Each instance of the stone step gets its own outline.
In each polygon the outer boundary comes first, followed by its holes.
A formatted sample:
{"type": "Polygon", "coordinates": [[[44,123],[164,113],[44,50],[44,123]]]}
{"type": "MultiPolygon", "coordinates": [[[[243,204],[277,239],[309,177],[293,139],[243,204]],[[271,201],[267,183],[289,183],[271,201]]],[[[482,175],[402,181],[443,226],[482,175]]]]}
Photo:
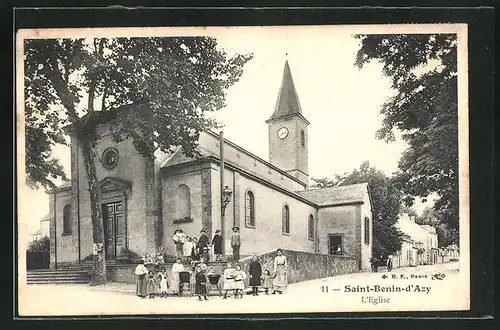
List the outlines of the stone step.
{"type": "Polygon", "coordinates": [[[90,277],[88,272],[75,273],[71,273],[67,272],[69,273],[51,273],[27,274],[27,278],[30,279],[34,279],[41,278],[39,279],[54,278],[86,278],[90,277]]]}
{"type": "Polygon", "coordinates": [[[90,280],[82,279],[55,279],[57,280],[51,279],[40,279],[34,280],[32,279],[27,281],[28,286],[29,285],[34,284],[82,284],[88,284],[90,280]]]}
{"type": "Polygon", "coordinates": [[[26,273],[28,276],[31,275],[47,275],[54,274],[52,275],[61,274],[88,274],[88,271],[85,269],[70,269],[72,270],[66,269],[50,269],[52,270],[38,271],[31,271],[31,270],[26,273]]]}
{"type": "Polygon", "coordinates": [[[89,271],[79,268],[67,268],[65,269],[53,269],[35,270],[31,270],[27,272],[27,284],[58,284],[85,283],[89,283],[90,279],[89,271]]]}

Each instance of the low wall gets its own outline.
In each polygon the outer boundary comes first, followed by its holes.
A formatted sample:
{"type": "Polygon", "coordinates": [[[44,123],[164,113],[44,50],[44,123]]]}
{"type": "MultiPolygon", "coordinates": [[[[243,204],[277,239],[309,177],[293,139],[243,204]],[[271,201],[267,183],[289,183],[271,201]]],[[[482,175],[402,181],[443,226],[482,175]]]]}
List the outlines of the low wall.
{"type": "MultiPolygon", "coordinates": [[[[286,256],[288,264],[288,283],[294,283],[309,280],[340,275],[357,272],[358,268],[357,258],[348,256],[318,254],[287,250],[282,252],[286,256]]],[[[107,265],[107,269],[108,281],[128,283],[135,283],[136,280],[134,272],[137,264],[124,264],[122,265],[107,265]]],[[[276,251],[271,251],[257,256],[263,270],[267,268],[272,272],[274,259],[277,255],[276,251]]],[[[219,263],[209,263],[207,266],[212,272],[221,274],[226,266],[224,261],[219,263]]],[[[246,257],[241,259],[239,263],[244,271],[248,274],[251,257],[246,257]]],[[[172,267],[172,263],[168,263],[163,266],[169,275],[172,267]]],[[[190,269],[186,263],[185,266],[186,270],[190,269]]],[[[249,279],[247,277],[246,283],[247,287],[249,279]]]]}
{"type": "MultiPolygon", "coordinates": [[[[283,255],[287,257],[288,269],[287,278],[289,283],[295,283],[297,282],[358,272],[358,262],[356,257],[333,255],[318,254],[287,250],[283,250],[283,255]]],[[[272,251],[257,256],[263,271],[267,268],[273,273],[273,267],[274,259],[277,255],[276,251],[272,251]]],[[[241,265],[243,270],[248,273],[251,256],[240,260],[241,265]]],[[[248,286],[248,278],[247,283],[248,286]]]]}

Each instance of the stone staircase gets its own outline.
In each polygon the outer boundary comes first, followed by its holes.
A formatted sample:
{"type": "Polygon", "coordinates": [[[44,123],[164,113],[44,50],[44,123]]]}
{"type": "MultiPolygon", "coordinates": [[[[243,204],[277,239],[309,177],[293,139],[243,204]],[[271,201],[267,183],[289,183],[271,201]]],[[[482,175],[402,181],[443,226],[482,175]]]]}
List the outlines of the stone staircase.
{"type": "Polygon", "coordinates": [[[90,280],[90,276],[88,270],[83,269],[74,267],[76,268],[54,269],[32,270],[27,271],[27,284],[88,284],[90,280]]]}

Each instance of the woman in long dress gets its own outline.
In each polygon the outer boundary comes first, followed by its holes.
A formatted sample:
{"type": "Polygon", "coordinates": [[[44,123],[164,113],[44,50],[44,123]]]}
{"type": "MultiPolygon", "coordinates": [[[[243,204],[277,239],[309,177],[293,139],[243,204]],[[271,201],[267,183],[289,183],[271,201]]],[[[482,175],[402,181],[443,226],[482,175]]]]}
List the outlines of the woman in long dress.
{"type": "Polygon", "coordinates": [[[146,275],[148,274],[148,270],[144,265],[144,260],[140,260],[135,270],[135,273],[137,277],[136,282],[136,295],[144,299],[147,295],[147,280],[146,275]]]}
{"type": "Polygon", "coordinates": [[[171,288],[173,293],[176,294],[181,294],[179,283],[180,282],[179,275],[180,272],[184,271],[184,267],[182,263],[182,259],[181,258],[177,258],[176,263],[174,263],[172,267],[171,288]]]}
{"type": "Polygon", "coordinates": [[[277,249],[277,255],[274,260],[274,269],[273,269],[275,277],[273,281],[273,295],[277,292],[281,295],[287,286],[287,260],[283,253],[282,249],[277,249]]]}
{"type": "Polygon", "coordinates": [[[257,259],[257,255],[253,255],[251,263],[250,261],[249,269],[249,273],[250,277],[249,284],[252,288],[252,294],[255,296],[259,295],[258,294],[258,288],[261,284],[262,268],[260,263],[257,259]]]}

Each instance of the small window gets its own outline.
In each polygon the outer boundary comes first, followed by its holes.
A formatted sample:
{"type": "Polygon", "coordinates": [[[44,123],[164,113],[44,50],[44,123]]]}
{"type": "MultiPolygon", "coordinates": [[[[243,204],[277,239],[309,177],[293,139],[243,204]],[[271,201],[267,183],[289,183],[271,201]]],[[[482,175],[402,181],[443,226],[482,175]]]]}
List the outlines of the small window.
{"type": "Polygon", "coordinates": [[[255,201],[253,192],[249,191],[248,190],[246,194],[245,205],[245,215],[246,225],[249,227],[255,227],[255,201]]]}
{"type": "Polygon", "coordinates": [[[304,130],[301,130],[301,144],[302,148],[305,148],[305,134],[304,130]]]}
{"type": "Polygon", "coordinates": [[[310,240],[314,240],[314,219],[313,215],[310,215],[308,221],[308,239],[310,240]]]}
{"type": "Polygon", "coordinates": [[[63,213],[63,235],[67,235],[72,233],[72,217],[71,206],[72,205],[68,204],[64,206],[63,213]]]}
{"type": "Polygon", "coordinates": [[[288,205],[284,205],[282,213],[282,233],[285,234],[289,234],[290,232],[290,212],[289,207],[288,205]]]}
{"type": "Polygon", "coordinates": [[[370,219],[367,217],[365,217],[364,220],[364,240],[365,244],[369,244],[370,242],[370,219]]]}

